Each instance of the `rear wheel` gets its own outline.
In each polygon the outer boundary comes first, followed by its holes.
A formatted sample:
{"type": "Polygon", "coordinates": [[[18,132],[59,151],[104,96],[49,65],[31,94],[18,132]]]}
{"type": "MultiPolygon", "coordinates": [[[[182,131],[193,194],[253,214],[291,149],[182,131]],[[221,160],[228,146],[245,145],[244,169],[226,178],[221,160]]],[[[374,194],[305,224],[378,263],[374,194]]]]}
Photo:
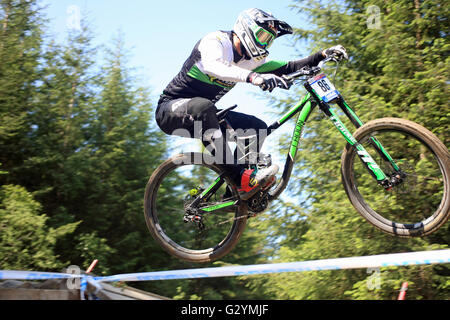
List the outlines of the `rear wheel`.
{"type": "Polygon", "coordinates": [[[247,213],[246,205],[239,200],[237,189],[229,176],[217,165],[213,164],[213,158],[207,154],[197,153],[186,153],[174,157],[164,162],[152,175],[147,185],[145,196],[145,218],[149,231],[165,251],[180,259],[195,262],[208,262],[221,258],[234,248],[246,227],[247,213]],[[199,196],[203,201],[198,201],[199,196]],[[203,193],[208,196],[202,197],[203,193]]]}
{"type": "Polygon", "coordinates": [[[354,133],[354,137],[365,148],[375,161],[389,178],[399,179],[399,183],[389,191],[377,184],[360,160],[355,147],[347,145],[342,156],[342,165],[341,170],[344,187],[352,204],[361,215],[376,227],[389,234],[402,237],[411,237],[427,235],[439,229],[447,220],[450,214],[450,155],[448,150],[445,146],[435,135],[425,128],[413,122],[407,120],[394,118],[384,118],[369,122],[360,128],[354,133]],[[387,159],[378,152],[375,141],[379,142],[399,167],[397,169],[387,159]]]}

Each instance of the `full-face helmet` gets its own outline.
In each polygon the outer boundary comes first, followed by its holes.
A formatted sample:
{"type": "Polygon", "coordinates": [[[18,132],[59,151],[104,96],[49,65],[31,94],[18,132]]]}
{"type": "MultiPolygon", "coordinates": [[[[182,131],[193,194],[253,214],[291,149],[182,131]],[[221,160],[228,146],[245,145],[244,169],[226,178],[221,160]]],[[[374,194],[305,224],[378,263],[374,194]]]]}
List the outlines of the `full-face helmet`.
{"type": "Polygon", "coordinates": [[[234,27],[233,31],[239,38],[249,57],[255,60],[260,60],[266,57],[269,53],[267,50],[276,38],[286,34],[292,34],[292,27],[287,23],[276,18],[271,14],[256,8],[252,8],[244,11],[239,15],[234,27]]]}

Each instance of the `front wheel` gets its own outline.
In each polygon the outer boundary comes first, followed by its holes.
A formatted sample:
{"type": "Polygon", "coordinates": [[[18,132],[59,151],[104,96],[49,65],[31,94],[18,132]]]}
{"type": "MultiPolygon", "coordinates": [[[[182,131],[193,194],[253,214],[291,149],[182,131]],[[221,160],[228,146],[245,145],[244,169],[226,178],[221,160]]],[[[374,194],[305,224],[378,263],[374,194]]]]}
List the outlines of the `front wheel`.
{"type": "Polygon", "coordinates": [[[374,179],[360,160],[355,147],[347,145],[342,156],[341,174],[345,190],[352,204],[359,213],[372,224],[386,233],[401,237],[412,237],[428,235],[437,230],[446,222],[450,214],[450,155],[448,150],[445,146],[435,135],[425,128],[411,121],[395,118],[383,118],[369,122],[358,129],[354,134],[355,139],[362,145],[389,178],[398,179],[396,184],[390,191],[376,183],[374,179]],[[380,153],[380,144],[384,152],[380,153]]]}

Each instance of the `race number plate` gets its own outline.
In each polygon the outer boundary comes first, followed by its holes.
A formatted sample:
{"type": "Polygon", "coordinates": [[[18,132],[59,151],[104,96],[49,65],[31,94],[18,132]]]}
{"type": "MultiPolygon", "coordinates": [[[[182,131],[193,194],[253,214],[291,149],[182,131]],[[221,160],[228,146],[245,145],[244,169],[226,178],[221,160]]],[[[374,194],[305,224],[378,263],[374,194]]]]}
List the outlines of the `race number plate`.
{"type": "Polygon", "coordinates": [[[311,86],[317,94],[323,101],[328,103],[339,96],[339,93],[331,82],[326,76],[325,74],[321,74],[309,80],[309,82],[311,86]]]}

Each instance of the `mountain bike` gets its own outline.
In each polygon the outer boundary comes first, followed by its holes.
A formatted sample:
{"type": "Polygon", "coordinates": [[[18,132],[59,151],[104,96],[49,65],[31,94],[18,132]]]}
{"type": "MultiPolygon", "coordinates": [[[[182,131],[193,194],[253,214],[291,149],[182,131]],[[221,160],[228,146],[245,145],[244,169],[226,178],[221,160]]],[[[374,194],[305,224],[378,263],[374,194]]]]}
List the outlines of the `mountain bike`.
{"type": "MultiPolygon", "coordinates": [[[[242,236],[248,219],[267,209],[270,203],[279,197],[287,186],[293,169],[303,129],[314,109],[318,107],[332,123],[346,141],[346,145],[341,157],[341,177],[344,188],[352,205],[361,216],[383,232],[399,237],[416,237],[429,235],[439,229],[449,219],[450,197],[450,154],[445,145],[431,132],[422,126],[409,120],[397,118],[381,118],[364,124],[322,70],[325,63],[336,60],[330,56],[315,67],[306,67],[283,78],[291,84],[301,81],[308,94],[277,121],[268,127],[268,135],[297,116],[283,171],[274,187],[261,190],[245,202],[239,198],[236,185],[221,165],[215,164],[213,155],[205,153],[185,153],[174,156],[160,165],[150,177],[145,194],[145,218],[149,231],[163,249],[179,259],[195,262],[208,262],[221,258],[232,250],[242,236]],[[337,106],[357,129],[352,135],[333,106],[337,106]]],[[[225,121],[227,113],[236,106],[218,112],[219,121],[225,121]]]]}

